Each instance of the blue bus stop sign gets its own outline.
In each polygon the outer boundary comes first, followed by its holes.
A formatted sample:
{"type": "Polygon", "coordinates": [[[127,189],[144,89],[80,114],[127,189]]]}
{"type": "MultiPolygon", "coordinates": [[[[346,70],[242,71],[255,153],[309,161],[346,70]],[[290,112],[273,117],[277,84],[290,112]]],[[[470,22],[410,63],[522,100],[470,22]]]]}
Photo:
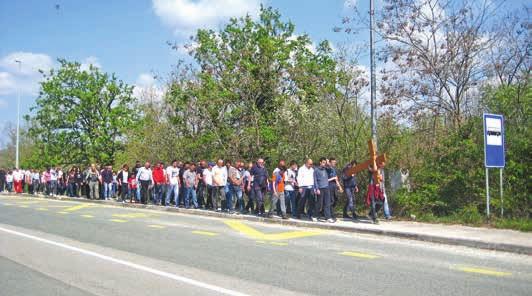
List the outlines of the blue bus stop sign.
{"type": "Polygon", "coordinates": [[[504,125],[504,120],[502,115],[491,114],[483,113],[484,131],[484,136],[485,168],[505,168],[504,125]]]}

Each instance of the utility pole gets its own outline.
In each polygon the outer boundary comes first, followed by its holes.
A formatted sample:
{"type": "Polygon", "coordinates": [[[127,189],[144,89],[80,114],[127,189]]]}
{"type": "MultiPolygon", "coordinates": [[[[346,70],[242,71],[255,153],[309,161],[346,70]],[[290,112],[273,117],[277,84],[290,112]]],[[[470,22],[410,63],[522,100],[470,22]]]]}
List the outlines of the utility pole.
{"type": "Polygon", "coordinates": [[[370,83],[371,103],[370,101],[371,108],[370,113],[371,111],[371,135],[372,139],[377,146],[377,137],[376,116],[375,111],[376,113],[376,87],[375,64],[375,59],[374,36],[375,20],[374,16],[375,12],[374,7],[374,0],[370,0],[370,73],[371,77],[370,78],[370,83]]]}
{"type": "MultiPolygon", "coordinates": [[[[20,86],[17,91],[17,117],[16,138],[16,162],[15,166],[18,170],[19,168],[19,150],[20,130],[20,97],[21,95],[20,86]]],[[[19,60],[15,60],[16,63],[18,63],[19,69],[19,74],[21,74],[22,73],[21,68],[21,64],[23,63],[19,60]]]]}

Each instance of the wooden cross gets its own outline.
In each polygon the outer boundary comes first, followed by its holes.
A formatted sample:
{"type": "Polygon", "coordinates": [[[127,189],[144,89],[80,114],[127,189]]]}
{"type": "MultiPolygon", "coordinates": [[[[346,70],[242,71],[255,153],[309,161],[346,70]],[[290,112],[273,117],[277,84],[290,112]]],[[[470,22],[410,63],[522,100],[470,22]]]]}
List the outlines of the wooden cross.
{"type": "Polygon", "coordinates": [[[373,177],[376,182],[379,183],[382,181],[382,176],[379,172],[378,167],[384,165],[386,161],[386,155],[385,153],[381,155],[377,156],[376,149],[376,143],[372,140],[368,140],[369,154],[369,160],[368,160],[353,167],[346,171],[348,176],[354,175],[362,171],[366,171],[369,167],[373,173],[373,177]]]}

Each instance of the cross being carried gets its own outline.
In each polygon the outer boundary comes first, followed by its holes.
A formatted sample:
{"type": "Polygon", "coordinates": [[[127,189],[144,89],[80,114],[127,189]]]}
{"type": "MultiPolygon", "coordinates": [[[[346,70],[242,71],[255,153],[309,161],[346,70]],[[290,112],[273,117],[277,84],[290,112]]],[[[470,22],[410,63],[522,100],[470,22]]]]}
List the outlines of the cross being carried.
{"type": "Polygon", "coordinates": [[[372,140],[368,140],[369,156],[369,160],[352,167],[346,171],[346,175],[354,175],[360,172],[368,170],[371,174],[370,181],[368,187],[367,197],[366,201],[368,205],[371,205],[371,212],[372,218],[375,223],[377,222],[375,205],[377,199],[384,201],[384,193],[381,188],[381,184],[383,181],[383,177],[380,171],[385,166],[386,158],[386,154],[377,155],[375,142],[372,140]]]}

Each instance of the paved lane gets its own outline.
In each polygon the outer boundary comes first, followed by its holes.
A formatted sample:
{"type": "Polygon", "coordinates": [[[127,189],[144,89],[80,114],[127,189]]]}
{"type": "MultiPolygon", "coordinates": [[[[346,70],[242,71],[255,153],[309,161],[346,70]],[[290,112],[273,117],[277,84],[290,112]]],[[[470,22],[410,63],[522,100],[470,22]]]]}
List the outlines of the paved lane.
{"type": "MultiPolygon", "coordinates": [[[[527,295],[532,288],[532,259],[528,256],[433,244],[378,236],[319,231],[308,229],[136,209],[22,197],[0,196],[0,228],[64,244],[158,271],[194,280],[238,293],[253,295],[286,295],[303,294],[326,295],[527,295]]],[[[79,252],[75,252],[0,230],[0,272],[13,271],[13,279],[22,274],[30,274],[50,289],[77,289],[72,293],[57,293],[57,295],[120,295],[145,295],[147,291],[157,291],[156,295],[174,294],[185,295],[218,295],[218,291],[148,272],[144,270],[114,263],[79,252]]],[[[0,286],[12,287],[20,281],[6,280],[2,277],[0,286]]],[[[44,289],[36,289],[35,295],[51,295],[44,289]]]]}

